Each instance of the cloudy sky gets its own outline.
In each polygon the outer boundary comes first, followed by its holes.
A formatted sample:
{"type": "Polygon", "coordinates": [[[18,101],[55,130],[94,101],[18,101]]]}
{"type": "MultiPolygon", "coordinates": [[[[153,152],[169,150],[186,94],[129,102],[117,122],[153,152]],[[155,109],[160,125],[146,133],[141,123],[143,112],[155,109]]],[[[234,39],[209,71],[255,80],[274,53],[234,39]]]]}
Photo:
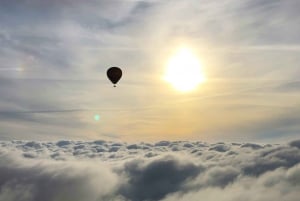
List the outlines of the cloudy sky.
{"type": "MultiPolygon", "coordinates": [[[[25,139],[43,140],[74,139],[88,140],[97,139],[132,141],[177,140],[181,139],[215,141],[246,141],[271,142],[286,141],[296,138],[300,131],[300,76],[300,26],[300,2],[296,0],[219,0],[215,1],[205,0],[89,0],[85,1],[75,0],[50,1],[28,0],[0,0],[0,140],[25,139]],[[182,46],[189,48],[201,62],[206,81],[190,92],[179,92],[163,80],[168,60],[182,46]],[[123,76],[117,87],[113,88],[106,76],[106,69],[111,66],[120,66],[123,70],[123,76]],[[101,116],[98,121],[94,120],[95,115],[101,116]]],[[[168,200],[178,200],[171,196],[168,200]]]]}

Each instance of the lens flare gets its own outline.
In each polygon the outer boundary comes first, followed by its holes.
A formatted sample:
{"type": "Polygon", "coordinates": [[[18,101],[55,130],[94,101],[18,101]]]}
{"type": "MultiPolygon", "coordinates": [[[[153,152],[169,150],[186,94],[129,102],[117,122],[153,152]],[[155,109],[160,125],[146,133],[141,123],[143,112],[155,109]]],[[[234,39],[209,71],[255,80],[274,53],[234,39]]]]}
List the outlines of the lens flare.
{"type": "Polygon", "coordinates": [[[99,114],[95,114],[94,116],[94,120],[97,121],[101,120],[100,119],[100,115],[99,114]]]}

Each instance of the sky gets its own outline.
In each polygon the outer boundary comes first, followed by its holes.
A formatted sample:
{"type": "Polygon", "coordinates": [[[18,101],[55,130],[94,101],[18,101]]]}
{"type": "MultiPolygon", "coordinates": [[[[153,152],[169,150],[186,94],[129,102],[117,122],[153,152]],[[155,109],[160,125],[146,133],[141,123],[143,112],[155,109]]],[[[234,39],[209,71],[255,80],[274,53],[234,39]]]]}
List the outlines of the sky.
{"type": "Polygon", "coordinates": [[[215,1],[205,0],[141,0],[89,0],[85,1],[75,0],[50,1],[26,0],[0,0],[0,140],[49,140],[68,139],[87,140],[102,139],[127,141],[190,140],[223,141],[284,142],[298,137],[300,130],[300,82],[299,78],[300,26],[300,2],[296,0],[219,0],[215,1]],[[194,90],[187,92],[179,92],[163,80],[167,62],[181,47],[188,47],[201,62],[205,81],[194,90]],[[106,70],[112,66],[120,66],[123,71],[123,77],[114,89],[106,76],[106,70]]]}

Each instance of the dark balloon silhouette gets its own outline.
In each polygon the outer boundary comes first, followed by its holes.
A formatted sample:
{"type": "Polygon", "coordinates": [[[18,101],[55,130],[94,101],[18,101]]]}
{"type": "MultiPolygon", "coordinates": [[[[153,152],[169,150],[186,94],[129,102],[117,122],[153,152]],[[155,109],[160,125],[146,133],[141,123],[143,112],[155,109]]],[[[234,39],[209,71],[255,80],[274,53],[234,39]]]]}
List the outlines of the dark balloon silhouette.
{"type": "Polygon", "coordinates": [[[122,75],[122,70],[120,68],[116,67],[112,67],[108,69],[107,72],[107,76],[109,79],[114,85],[114,87],[116,87],[116,83],[121,79],[122,75]]]}

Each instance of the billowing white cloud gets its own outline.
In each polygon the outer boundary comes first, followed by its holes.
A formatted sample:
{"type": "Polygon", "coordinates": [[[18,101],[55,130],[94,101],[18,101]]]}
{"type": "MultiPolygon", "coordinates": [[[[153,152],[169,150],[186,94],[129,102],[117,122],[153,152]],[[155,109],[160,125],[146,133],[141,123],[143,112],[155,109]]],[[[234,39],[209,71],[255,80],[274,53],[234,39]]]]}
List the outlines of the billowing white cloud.
{"type": "Polygon", "coordinates": [[[61,201],[65,200],[84,201],[116,200],[123,201],[145,201],[158,200],[171,201],[175,200],[188,201],[203,199],[210,201],[216,200],[233,201],[243,200],[254,201],[286,200],[291,201],[297,201],[299,197],[300,173],[300,155],[299,140],[284,144],[220,143],[213,144],[191,141],[164,141],[152,144],[146,143],[131,144],[105,141],[65,141],[54,142],[22,141],[0,141],[0,200],[11,201],[61,201]]]}

